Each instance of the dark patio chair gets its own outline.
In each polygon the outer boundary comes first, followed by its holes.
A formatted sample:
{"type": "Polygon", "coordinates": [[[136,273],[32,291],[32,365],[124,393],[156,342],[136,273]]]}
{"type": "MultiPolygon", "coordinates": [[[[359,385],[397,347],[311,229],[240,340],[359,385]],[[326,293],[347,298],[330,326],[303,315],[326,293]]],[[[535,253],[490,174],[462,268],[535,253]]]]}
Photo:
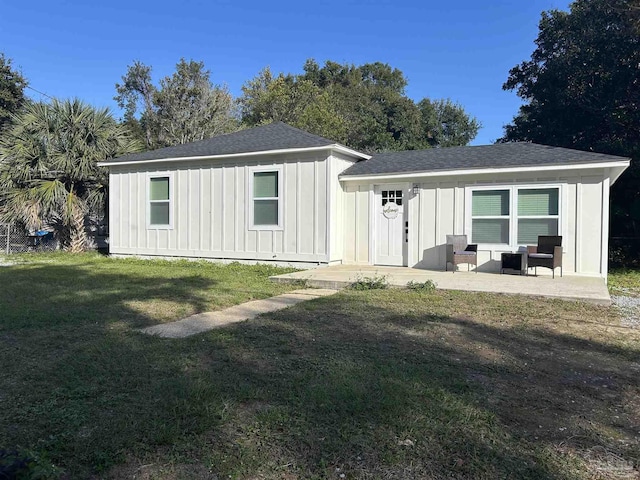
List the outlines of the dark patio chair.
{"type": "Polygon", "coordinates": [[[560,267],[560,273],[562,278],[562,236],[538,236],[538,245],[531,246],[527,246],[527,268],[535,268],[535,273],[537,276],[537,267],[544,267],[552,269],[552,278],[555,278],[555,268],[560,267]]]}
{"type": "Polygon", "coordinates": [[[469,271],[470,265],[474,265],[477,273],[477,245],[473,244],[467,244],[467,235],[447,235],[445,271],[447,271],[448,265],[450,262],[453,266],[453,272],[455,272],[457,265],[466,263],[469,271]]]}

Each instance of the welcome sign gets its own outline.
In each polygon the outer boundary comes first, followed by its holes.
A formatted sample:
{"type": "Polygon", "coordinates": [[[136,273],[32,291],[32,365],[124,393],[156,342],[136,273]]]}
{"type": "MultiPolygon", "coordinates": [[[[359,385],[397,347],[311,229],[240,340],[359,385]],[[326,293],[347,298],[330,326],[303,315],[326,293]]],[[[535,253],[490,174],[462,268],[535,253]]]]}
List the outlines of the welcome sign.
{"type": "Polygon", "coordinates": [[[386,218],[390,219],[394,219],[398,216],[400,208],[395,202],[391,201],[388,201],[383,207],[382,212],[385,217],[386,218]]]}

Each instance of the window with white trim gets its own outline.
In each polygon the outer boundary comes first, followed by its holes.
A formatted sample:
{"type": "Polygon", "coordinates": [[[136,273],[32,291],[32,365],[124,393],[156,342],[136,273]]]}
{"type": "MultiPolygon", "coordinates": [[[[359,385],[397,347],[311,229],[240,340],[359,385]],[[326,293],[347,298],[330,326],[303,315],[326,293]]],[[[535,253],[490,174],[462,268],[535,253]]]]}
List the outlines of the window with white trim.
{"type": "Polygon", "coordinates": [[[471,219],[470,223],[472,243],[481,244],[513,246],[518,245],[536,245],[539,235],[560,235],[560,186],[510,186],[491,188],[471,188],[471,219]]]}
{"type": "Polygon", "coordinates": [[[477,244],[509,244],[510,216],[510,190],[478,190],[472,192],[472,243],[477,244]]]}
{"type": "Polygon", "coordinates": [[[148,226],[151,228],[171,228],[172,218],[171,180],[170,176],[159,175],[157,176],[150,176],[148,180],[148,226]]]}
{"type": "Polygon", "coordinates": [[[525,245],[535,245],[539,235],[559,235],[559,188],[523,188],[518,190],[517,195],[517,243],[525,245]]]}
{"type": "Polygon", "coordinates": [[[251,171],[251,210],[250,214],[251,228],[256,229],[277,229],[281,227],[282,223],[282,202],[281,181],[282,169],[258,169],[251,171]]]}

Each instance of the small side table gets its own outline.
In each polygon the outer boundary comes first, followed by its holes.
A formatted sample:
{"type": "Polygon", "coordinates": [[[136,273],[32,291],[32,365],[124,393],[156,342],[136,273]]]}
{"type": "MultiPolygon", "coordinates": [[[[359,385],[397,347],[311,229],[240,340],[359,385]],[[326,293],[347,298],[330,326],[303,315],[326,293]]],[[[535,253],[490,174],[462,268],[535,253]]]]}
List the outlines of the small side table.
{"type": "Polygon", "coordinates": [[[526,272],[526,252],[517,252],[513,253],[501,253],[501,267],[500,274],[504,273],[504,270],[511,270],[518,271],[520,275],[524,275],[526,272]]]}

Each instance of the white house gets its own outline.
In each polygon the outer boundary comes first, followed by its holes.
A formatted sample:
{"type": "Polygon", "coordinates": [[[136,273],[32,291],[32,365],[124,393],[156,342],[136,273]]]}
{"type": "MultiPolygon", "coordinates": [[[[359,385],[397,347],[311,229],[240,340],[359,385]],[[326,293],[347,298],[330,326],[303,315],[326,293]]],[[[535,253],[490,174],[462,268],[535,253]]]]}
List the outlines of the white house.
{"type": "Polygon", "coordinates": [[[500,255],[537,242],[537,235],[562,235],[564,272],[607,277],[609,189],[631,162],[626,158],[527,143],[512,143],[481,146],[443,148],[367,155],[279,122],[197,142],[121,157],[101,164],[109,168],[109,248],[112,255],[180,257],[322,265],[341,264],[391,265],[444,270],[446,234],[466,234],[471,242],[478,244],[478,270],[495,271],[500,268],[500,255]]]}

